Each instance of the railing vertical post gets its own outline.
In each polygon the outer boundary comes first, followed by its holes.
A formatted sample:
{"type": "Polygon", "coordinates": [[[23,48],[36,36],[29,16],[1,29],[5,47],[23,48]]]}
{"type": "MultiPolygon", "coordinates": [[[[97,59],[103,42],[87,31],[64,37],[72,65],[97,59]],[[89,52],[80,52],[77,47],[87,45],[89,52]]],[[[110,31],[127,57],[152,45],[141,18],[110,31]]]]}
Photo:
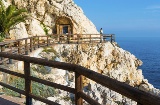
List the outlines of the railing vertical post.
{"type": "Polygon", "coordinates": [[[75,72],[75,91],[76,89],[75,97],[75,101],[76,105],[83,105],[83,101],[81,97],[79,96],[79,92],[82,91],[83,87],[82,79],[82,75],[78,74],[80,73],[75,72]]]}
{"type": "Polygon", "coordinates": [[[37,36],[38,38],[38,49],[40,46],[40,40],[39,36],[37,36]]]}
{"type": "Polygon", "coordinates": [[[115,35],[113,33],[112,37],[113,35],[113,40],[115,43],[115,35]]]}
{"type": "Polygon", "coordinates": [[[27,43],[27,39],[25,39],[25,55],[28,55],[28,48],[27,43]]]}
{"type": "Polygon", "coordinates": [[[111,33],[111,44],[113,42],[112,35],[111,33]]]}
{"type": "Polygon", "coordinates": [[[79,40],[80,38],[79,34],[76,34],[78,39],[77,42],[77,44],[79,44],[79,40]]]}
{"type": "MultiPolygon", "coordinates": [[[[5,49],[5,45],[1,45],[1,51],[2,53],[5,49]]],[[[3,63],[3,57],[1,57],[2,65],[3,63]]]]}
{"type": "MultiPolygon", "coordinates": [[[[12,54],[12,43],[10,43],[9,46],[10,51],[8,52],[12,54]]],[[[10,64],[14,63],[11,61],[13,60],[9,58],[9,64],[10,64]]]]}
{"type": "Polygon", "coordinates": [[[49,46],[49,36],[47,36],[47,46],[49,46]]]}
{"type": "Polygon", "coordinates": [[[91,33],[90,35],[90,44],[91,42],[91,33]]]}
{"type": "Polygon", "coordinates": [[[67,39],[69,45],[70,42],[70,34],[67,34],[67,39]]]}
{"type": "Polygon", "coordinates": [[[33,41],[32,36],[30,39],[30,52],[32,52],[33,48],[33,43],[32,45],[33,41]]]}
{"type": "Polygon", "coordinates": [[[21,48],[20,41],[18,41],[18,54],[21,54],[21,48]]]}
{"type": "Polygon", "coordinates": [[[34,51],[36,48],[36,43],[35,42],[36,38],[34,37],[32,37],[32,44],[34,51]]]}
{"type": "Polygon", "coordinates": [[[25,81],[25,89],[26,101],[26,105],[32,105],[32,99],[29,95],[31,92],[31,86],[30,73],[30,63],[29,62],[25,62],[24,60],[24,67],[25,81]]]}
{"type": "Polygon", "coordinates": [[[2,53],[5,49],[5,45],[1,45],[1,51],[2,53]]]}

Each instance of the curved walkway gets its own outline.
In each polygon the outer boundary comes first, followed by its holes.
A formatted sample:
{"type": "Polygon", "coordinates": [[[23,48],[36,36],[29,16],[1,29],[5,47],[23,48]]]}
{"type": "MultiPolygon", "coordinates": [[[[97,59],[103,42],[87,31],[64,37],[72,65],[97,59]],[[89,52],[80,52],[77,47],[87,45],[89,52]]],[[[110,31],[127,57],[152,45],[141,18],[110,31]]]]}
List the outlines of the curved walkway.
{"type": "Polygon", "coordinates": [[[24,103],[25,99],[23,98],[13,97],[4,95],[0,95],[0,105],[26,105],[24,103]]]}

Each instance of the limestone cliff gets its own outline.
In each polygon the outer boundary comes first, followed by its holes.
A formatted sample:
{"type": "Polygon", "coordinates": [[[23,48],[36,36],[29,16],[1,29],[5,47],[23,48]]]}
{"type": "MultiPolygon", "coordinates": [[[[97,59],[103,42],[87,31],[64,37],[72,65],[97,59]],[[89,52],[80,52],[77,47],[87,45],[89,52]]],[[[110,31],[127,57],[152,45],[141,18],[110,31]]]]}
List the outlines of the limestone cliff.
{"type": "Polygon", "coordinates": [[[53,47],[60,57],[60,59],[64,62],[74,63],[85,67],[95,71],[113,78],[118,80],[122,82],[126,82],[129,81],[129,84],[133,86],[139,85],[142,81],[143,76],[142,75],[142,71],[137,68],[143,63],[133,55],[126,51],[114,45],[112,45],[109,41],[108,43],[98,44],[90,44],[72,45],[56,45],[53,47]]]}
{"type": "Polygon", "coordinates": [[[30,19],[25,22],[27,23],[22,23],[16,26],[14,30],[10,31],[11,36],[12,38],[14,37],[17,39],[30,36],[40,35],[44,35],[46,34],[44,31],[44,25],[46,29],[47,27],[48,34],[53,34],[56,29],[55,23],[59,16],[60,17],[66,17],[70,19],[72,21],[73,27],[72,27],[74,32],[73,33],[81,34],[86,33],[94,33],[94,34],[98,33],[95,26],[94,25],[84,14],[81,8],[76,5],[73,0],[6,0],[8,5],[10,4],[14,4],[15,5],[19,8],[26,8],[28,11],[30,15],[30,19]]]}
{"type": "MultiPolygon", "coordinates": [[[[142,74],[142,70],[138,69],[138,67],[142,65],[142,61],[136,58],[133,54],[118,47],[116,43],[111,44],[110,42],[106,42],[108,43],[104,43],[94,44],[93,43],[87,44],[59,44],[46,48],[40,53],[38,57],[62,62],[66,62],[80,65],[100,73],[104,75],[108,76],[117,80],[138,88],[144,91],[145,91],[149,92],[153,94],[160,95],[160,91],[159,90],[154,88],[153,85],[149,84],[147,80],[145,79],[144,78],[142,74]]],[[[100,103],[104,105],[108,104],[110,105],[127,104],[132,105],[136,105],[136,102],[133,101],[117,93],[90,80],[86,78],[83,79],[84,88],[84,92],[100,103]]],[[[74,87],[74,73],[70,72],[66,72],[62,70],[53,68],[50,68],[50,69],[46,67],[42,69],[39,66],[38,68],[35,64],[34,68],[37,68],[35,72],[36,75],[40,76],[40,78],[46,79],[58,83],[73,87],[74,87]],[[44,72],[45,71],[50,73],[43,75],[42,71],[44,72]]],[[[58,97],[50,97],[51,101],[52,100],[60,99],[58,97]]],[[[66,96],[69,97],[69,94],[65,93],[66,96]]]]}

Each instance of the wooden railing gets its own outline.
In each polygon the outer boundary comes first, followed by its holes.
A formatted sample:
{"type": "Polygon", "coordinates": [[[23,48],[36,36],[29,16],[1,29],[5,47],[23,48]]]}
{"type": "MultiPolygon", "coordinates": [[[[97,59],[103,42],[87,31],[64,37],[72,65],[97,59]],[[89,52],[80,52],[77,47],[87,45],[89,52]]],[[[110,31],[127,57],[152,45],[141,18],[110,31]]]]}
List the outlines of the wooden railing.
{"type": "Polygon", "coordinates": [[[126,84],[110,78],[106,76],[102,75],[98,73],[78,65],[61,62],[60,62],[49,60],[38,58],[30,57],[16,54],[4,53],[6,52],[1,52],[0,55],[0,57],[3,57],[17,60],[25,62],[24,63],[24,74],[19,73],[5,69],[1,68],[0,67],[0,71],[5,73],[17,76],[25,79],[25,90],[21,90],[9,85],[2,82],[0,82],[0,85],[10,89],[26,96],[26,105],[31,105],[32,103],[32,98],[41,101],[50,105],[59,105],[59,104],[43,98],[33,95],[31,91],[32,85],[31,87],[31,82],[34,81],[40,83],[66,91],[71,93],[75,94],[75,104],[78,105],[83,105],[83,99],[92,105],[101,105],[84,93],[83,92],[83,85],[82,76],[84,76],[94,81],[119,93],[137,102],[138,104],[139,105],[160,105],[160,97],[156,96],[151,94],[137,89],[126,84]],[[71,71],[75,73],[75,88],[73,88],[54,83],[41,79],[34,77],[30,75],[30,65],[31,63],[46,66],[52,67],[65,70],[71,71]]]}
{"type": "MultiPolygon", "coordinates": [[[[26,38],[15,40],[8,40],[4,42],[0,42],[0,51],[3,52],[8,52],[14,54],[19,54],[28,55],[29,52],[31,52],[37,48],[38,48],[51,45],[54,44],[76,44],[93,43],[103,43],[108,41],[112,42],[111,43],[115,41],[115,35],[113,34],[81,34],[73,34],[75,35],[69,34],[53,34],[55,35],[41,36],[37,36],[26,38]]],[[[4,59],[2,58],[1,57],[0,64],[1,64],[9,59],[4,59]]],[[[12,63],[12,61],[10,58],[9,60],[10,62],[8,63],[12,63]]]]}

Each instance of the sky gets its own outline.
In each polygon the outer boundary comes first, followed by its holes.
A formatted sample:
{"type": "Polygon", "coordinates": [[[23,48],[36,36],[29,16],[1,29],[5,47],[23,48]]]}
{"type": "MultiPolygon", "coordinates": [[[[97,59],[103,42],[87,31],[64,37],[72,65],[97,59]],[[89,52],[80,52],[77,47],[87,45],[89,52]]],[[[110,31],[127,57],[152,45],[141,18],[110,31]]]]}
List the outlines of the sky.
{"type": "Polygon", "coordinates": [[[85,15],[93,22],[96,27],[98,31],[99,31],[102,27],[105,34],[110,34],[112,33],[117,35],[115,36],[126,37],[160,37],[160,0],[73,0],[77,5],[81,7],[85,15]]]}

